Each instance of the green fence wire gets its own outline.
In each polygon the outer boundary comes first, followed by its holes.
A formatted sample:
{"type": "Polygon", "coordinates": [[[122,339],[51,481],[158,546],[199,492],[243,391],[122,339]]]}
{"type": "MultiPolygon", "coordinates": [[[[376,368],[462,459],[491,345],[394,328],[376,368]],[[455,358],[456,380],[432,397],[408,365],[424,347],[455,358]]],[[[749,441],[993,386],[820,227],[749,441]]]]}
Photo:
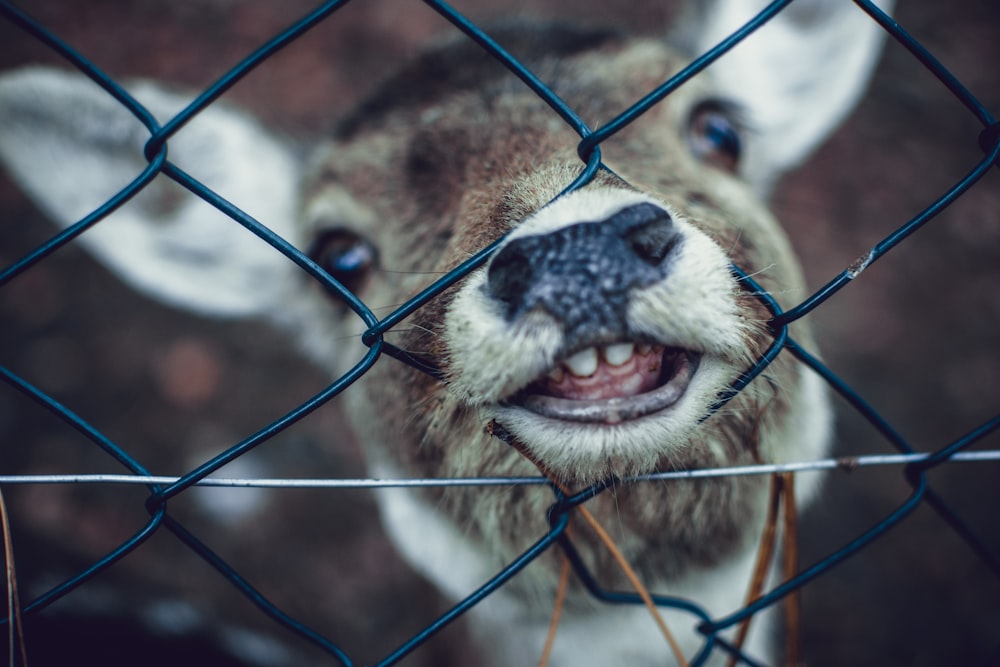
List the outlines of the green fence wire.
{"type": "MultiPolygon", "coordinates": [[[[200,94],[189,106],[162,125],[116,82],[21,9],[0,1],[0,16],[38,39],[96,82],[136,116],[150,132],[144,153],[150,164],[125,189],[76,224],[59,233],[0,272],[0,288],[31,269],[130,199],[161,173],[207,201],[271,245],[350,306],[369,328],[363,338],[370,351],[356,367],[290,412],[201,465],[176,478],[154,477],[130,452],[28,380],[1,366],[0,376],[7,385],[43,406],[54,418],[64,421],[135,476],[148,479],[145,506],[150,518],[143,527],[90,566],[25,602],[24,611],[28,618],[121,562],[158,531],[173,534],[279,625],[318,647],[341,665],[355,664],[338,642],[336,627],[327,635],[310,628],[270,602],[253,585],[169,512],[167,500],[185,492],[326,403],[377,363],[398,363],[386,355],[432,374],[436,371],[385,342],[383,335],[416,310],[487,260],[495,246],[489,246],[382,319],[297,249],[238,208],[239,202],[228,202],[173,165],[166,151],[170,138],[184,131],[184,126],[248,73],[286,46],[322,22],[334,21],[345,0],[325,3],[261,46],[200,94]]],[[[878,540],[923,505],[934,510],[999,579],[1000,563],[987,545],[928,483],[928,473],[1000,428],[1000,414],[923,457],[909,458],[901,471],[912,491],[907,499],[869,529],[766,594],[763,598],[722,618],[713,618],[694,601],[657,596],[657,604],[683,610],[700,619],[705,642],[692,664],[701,664],[717,651],[731,652],[753,665],[718,634],[802,587],[878,540]]],[[[594,132],[527,68],[484,31],[445,3],[426,0],[428,5],[501,62],[550,104],[552,110],[580,134],[581,175],[567,190],[583,187],[601,167],[600,144],[725,52],[731,45],[782,10],[791,0],[778,0],[731,38],[594,132]]],[[[863,254],[866,267],[930,222],[1000,162],[1000,125],[971,93],[906,31],[867,0],[855,0],[856,6],[880,24],[946,87],[982,127],[978,143],[983,155],[971,170],[932,204],[863,254]]],[[[916,449],[881,415],[828,367],[802,349],[788,334],[788,325],[819,307],[858,275],[857,266],[852,264],[792,309],[784,310],[737,267],[733,267],[743,285],[769,308],[774,342],[766,355],[732,388],[734,395],[780,353],[792,354],[823,377],[893,448],[906,455],[916,449]]],[[[578,576],[596,598],[611,603],[639,603],[636,595],[602,589],[576,556],[566,529],[570,509],[605,491],[604,484],[568,496],[558,493],[550,515],[551,530],[479,589],[397,647],[388,650],[378,665],[394,665],[498,588],[546,550],[561,546],[570,556],[578,576]]],[[[497,480],[423,480],[423,484],[496,484],[497,480]]]]}

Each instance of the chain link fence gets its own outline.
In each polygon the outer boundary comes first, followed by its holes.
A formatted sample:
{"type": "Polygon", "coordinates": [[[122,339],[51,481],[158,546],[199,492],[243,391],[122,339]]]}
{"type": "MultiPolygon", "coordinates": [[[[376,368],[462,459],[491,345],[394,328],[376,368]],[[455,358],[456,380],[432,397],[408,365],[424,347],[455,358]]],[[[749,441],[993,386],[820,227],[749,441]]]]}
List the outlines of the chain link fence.
{"type": "MultiPolygon", "coordinates": [[[[181,320],[126,294],[109,301],[110,279],[103,275],[76,281],[87,260],[59,249],[73,237],[18,222],[31,214],[23,202],[5,214],[0,304],[10,325],[4,337],[3,457],[4,491],[11,509],[31,655],[41,642],[100,650],[85,635],[105,637],[92,623],[107,616],[111,640],[123,653],[142,650],[144,664],[176,663],[171,635],[151,637],[138,608],[201,626],[185,599],[211,598],[210,612],[232,627],[264,627],[254,639],[229,632],[225,644],[281,662],[284,648],[264,638],[298,636],[288,642],[340,664],[459,663],[463,638],[451,626],[467,605],[450,609],[421,584],[411,580],[378,537],[369,500],[356,488],[269,490],[281,498],[263,524],[241,525],[204,516],[189,498],[210,492],[220,512],[236,513],[260,500],[256,489],[203,489],[194,485],[205,476],[312,478],[327,470],[330,478],[361,477],[356,448],[348,442],[331,452],[329,433],[342,433],[334,407],[343,381],[329,385],[306,369],[287,375],[293,354],[274,336],[252,325],[204,324],[181,320]],[[38,472],[106,473],[112,459],[140,477],[165,470],[178,477],[138,486],[45,484],[38,472]],[[93,345],[82,347],[59,329],[75,318],[100,323],[93,345]],[[45,640],[30,632],[34,616],[42,618],[65,611],[75,624],[47,625],[45,640]],[[134,419],[132,388],[145,384],[157,408],[134,419]],[[124,377],[118,394],[94,392],[95,374],[124,377]],[[285,402],[259,410],[278,378],[285,402]],[[197,415],[194,426],[171,428],[180,413],[197,415]],[[136,340],[161,341],[151,361],[136,340]],[[225,350],[205,341],[220,333],[231,338],[225,350]],[[252,423],[252,435],[214,424],[252,423]],[[151,377],[135,377],[139,366],[152,367],[151,377]],[[138,580],[151,592],[130,595],[138,580]]],[[[998,495],[988,491],[991,463],[942,465],[953,456],[996,449],[1000,371],[994,347],[1000,314],[993,278],[1000,238],[995,194],[975,197],[984,187],[996,192],[1000,128],[987,109],[998,101],[975,96],[902,28],[884,20],[894,40],[887,58],[905,77],[876,81],[873,97],[890,87],[902,101],[886,107],[853,148],[827,150],[777,194],[776,207],[784,220],[817,216],[833,220],[826,228],[789,229],[819,290],[802,304],[783,313],[770,301],[776,329],[815,309],[829,363],[823,366],[780,335],[774,353],[794,354],[823,374],[848,406],[840,434],[845,469],[861,454],[931,452],[894,469],[832,476],[830,500],[804,518],[805,570],[759,603],[704,625],[707,639],[790,591],[805,587],[806,656],[813,664],[876,663],[1000,663],[995,630],[1000,621],[998,543],[992,512],[998,495]],[[828,164],[838,158],[850,165],[873,162],[868,191],[890,201],[879,218],[851,197],[810,199],[818,189],[839,193],[858,184],[828,164]],[[899,130],[912,116],[937,127],[952,142],[965,142],[946,162],[911,145],[921,125],[899,130]],[[914,524],[924,536],[919,547],[884,555],[883,544],[914,524]],[[944,609],[939,616],[918,616],[924,631],[893,633],[892,627],[912,625],[913,605],[944,609]],[[882,381],[886,350],[898,347],[906,369],[882,381]],[[899,596],[896,605],[865,598],[865,590],[899,596]],[[908,321],[886,303],[913,300],[908,321]],[[888,649],[865,637],[868,632],[889,633],[888,649]],[[914,171],[934,171],[933,178],[914,189],[914,171]],[[917,96],[931,84],[939,89],[930,105],[917,96]],[[826,646],[841,643],[856,651],[830,654],[826,646]],[[824,607],[812,604],[813,589],[834,588],[820,594],[824,607]],[[853,260],[860,255],[869,267],[861,277],[853,260]],[[908,562],[927,558],[922,569],[908,571],[908,562]],[[854,562],[866,558],[875,565],[859,570],[854,562]],[[940,331],[960,333],[939,342],[940,331]],[[922,410],[929,421],[907,418],[922,410]]],[[[384,22],[395,11],[364,0],[327,3],[280,19],[291,27],[268,38],[252,11],[218,3],[202,16],[180,17],[205,29],[225,25],[235,36],[235,52],[254,54],[204,88],[203,107],[252,71],[263,88],[284,86],[311,56],[285,54],[307,41],[315,58],[317,33],[338,30],[345,52],[375,59],[377,50],[351,42],[352,21],[384,22]]],[[[385,66],[405,55],[406,47],[444,26],[439,17],[463,26],[473,40],[483,34],[442,3],[411,7],[413,33],[389,43],[385,66]]],[[[97,71],[47,27],[8,3],[0,3],[6,34],[34,40],[85,70],[97,71]]],[[[968,42],[980,44],[979,67],[989,68],[998,31],[978,16],[968,42]]],[[[147,52],[185,64],[184,52],[151,39],[147,52]]],[[[303,94],[287,98],[292,112],[305,119],[317,101],[303,94]]],[[[208,662],[211,641],[195,632],[194,655],[208,662]]],[[[337,91],[363,87],[362,77],[343,73],[337,91]]],[[[977,5],[967,14],[998,18],[995,10],[977,5]]],[[[280,100],[261,115],[282,114],[280,100]]],[[[335,113],[341,101],[319,103],[335,113]]],[[[108,26],[106,10],[94,29],[108,26]]],[[[437,282],[440,291],[458,275],[437,282]]]]}

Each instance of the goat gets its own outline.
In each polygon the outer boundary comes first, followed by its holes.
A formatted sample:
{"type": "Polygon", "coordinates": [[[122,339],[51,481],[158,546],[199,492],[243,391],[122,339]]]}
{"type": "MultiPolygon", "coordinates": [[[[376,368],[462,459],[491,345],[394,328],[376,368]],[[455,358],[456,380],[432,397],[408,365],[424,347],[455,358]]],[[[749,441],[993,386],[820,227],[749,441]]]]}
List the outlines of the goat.
{"type": "MultiPolygon", "coordinates": [[[[718,410],[718,399],[769,346],[768,311],[730,270],[736,264],[780,300],[801,298],[805,286],[793,251],[763,201],[776,179],[808,154],[854,105],[875,62],[881,31],[848,1],[799,0],[702,75],[689,81],[601,146],[605,164],[583,187],[564,192],[582,171],[574,134],[542,100],[471,42],[454,42],[429,49],[379,89],[303,162],[295,149],[238,110],[214,104],[169,140],[169,159],[294,245],[376,312],[389,310],[491,243],[499,243],[489,261],[384,334],[397,348],[437,369],[435,375],[386,360],[374,365],[344,396],[374,477],[531,476],[539,465],[560,484],[576,487],[614,480],[613,488],[588,501],[647,586],[694,601],[714,616],[741,606],[764,518],[768,481],[755,477],[718,478],[674,484],[626,481],[642,473],[818,458],[828,450],[831,413],[821,380],[784,355],[718,410]]],[[[213,317],[264,317],[295,336],[305,354],[340,378],[366,357],[365,324],[337,294],[308,283],[293,262],[163,177],[81,237],[81,242],[128,283],[160,300],[213,317]]],[[[0,77],[0,157],[15,181],[60,225],[71,225],[144,170],[145,129],[111,97],[81,76],[29,67],[0,77]]],[[[612,31],[526,25],[499,28],[494,35],[583,117],[606,121],[654,88],[750,17],[760,3],[720,0],[688,10],[674,47],[661,40],[623,38],[612,31]]],[[[449,597],[461,600],[546,533],[551,492],[542,486],[495,489],[381,489],[377,497],[385,528],[401,554],[449,597]]],[[[558,555],[549,552],[470,612],[484,655],[498,665],[523,665],[540,655],[559,575],[558,555]]],[[[580,588],[572,588],[552,664],[661,664],[670,654],[645,610],[599,606],[580,588]]],[[[609,588],[629,586],[605,547],[581,525],[572,536],[583,561],[609,588]]],[[[136,82],[128,88],[158,119],[167,120],[189,100],[158,83],[136,82]]],[[[694,617],[673,609],[664,613],[689,657],[703,644],[694,617]]],[[[772,657],[766,617],[749,637],[749,655],[772,657]]],[[[804,476],[795,491],[800,506],[816,497],[818,479],[804,476]]],[[[811,347],[809,328],[797,321],[793,336],[811,347]]]]}

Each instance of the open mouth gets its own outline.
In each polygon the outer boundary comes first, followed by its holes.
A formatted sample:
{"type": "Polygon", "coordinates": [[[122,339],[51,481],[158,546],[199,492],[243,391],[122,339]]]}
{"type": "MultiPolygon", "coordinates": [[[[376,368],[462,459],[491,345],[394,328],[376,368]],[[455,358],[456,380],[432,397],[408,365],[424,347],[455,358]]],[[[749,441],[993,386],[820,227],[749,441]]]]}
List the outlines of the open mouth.
{"type": "Polygon", "coordinates": [[[661,411],[675,404],[683,395],[698,367],[700,355],[686,350],[656,345],[625,342],[598,347],[589,347],[570,355],[511,399],[510,403],[548,418],[579,422],[615,424],[661,411]]]}

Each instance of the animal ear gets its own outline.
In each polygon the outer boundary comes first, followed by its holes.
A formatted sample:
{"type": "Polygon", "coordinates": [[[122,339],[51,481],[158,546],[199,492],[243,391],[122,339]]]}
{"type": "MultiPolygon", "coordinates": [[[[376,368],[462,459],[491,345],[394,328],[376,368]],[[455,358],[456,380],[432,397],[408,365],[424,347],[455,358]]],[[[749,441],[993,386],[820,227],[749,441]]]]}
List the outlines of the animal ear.
{"type": "MultiPolygon", "coordinates": [[[[242,316],[261,314],[280,302],[296,279],[295,267],[278,252],[219,211],[163,175],[158,175],[141,193],[79,237],[89,250],[132,286],[173,305],[213,315],[242,316]]],[[[67,226],[86,216],[137,177],[148,166],[142,151],[150,133],[127,109],[86,77],[46,68],[27,68],[0,76],[0,163],[46,215],[61,226],[67,226]]],[[[294,226],[299,172],[291,152],[243,113],[213,104],[168,140],[168,160],[297,246],[302,246],[301,230],[294,226]]],[[[162,124],[190,101],[149,82],[137,82],[126,87],[162,124]]]]}
{"type": "MultiPolygon", "coordinates": [[[[744,108],[749,135],[744,158],[745,178],[761,190],[767,190],[781,173],[799,163],[838,125],[858,101],[874,69],[887,33],[854,3],[847,0],[799,0],[786,6],[771,20],[711,66],[710,72],[721,88],[721,94],[744,108]]],[[[691,3],[698,27],[679,37],[698,55],[720,42],[769,4],[763,0],[719,0],[691,3]]],[[[890,11],[894,0],[880,0],[883,10],[890,11]]]]}

